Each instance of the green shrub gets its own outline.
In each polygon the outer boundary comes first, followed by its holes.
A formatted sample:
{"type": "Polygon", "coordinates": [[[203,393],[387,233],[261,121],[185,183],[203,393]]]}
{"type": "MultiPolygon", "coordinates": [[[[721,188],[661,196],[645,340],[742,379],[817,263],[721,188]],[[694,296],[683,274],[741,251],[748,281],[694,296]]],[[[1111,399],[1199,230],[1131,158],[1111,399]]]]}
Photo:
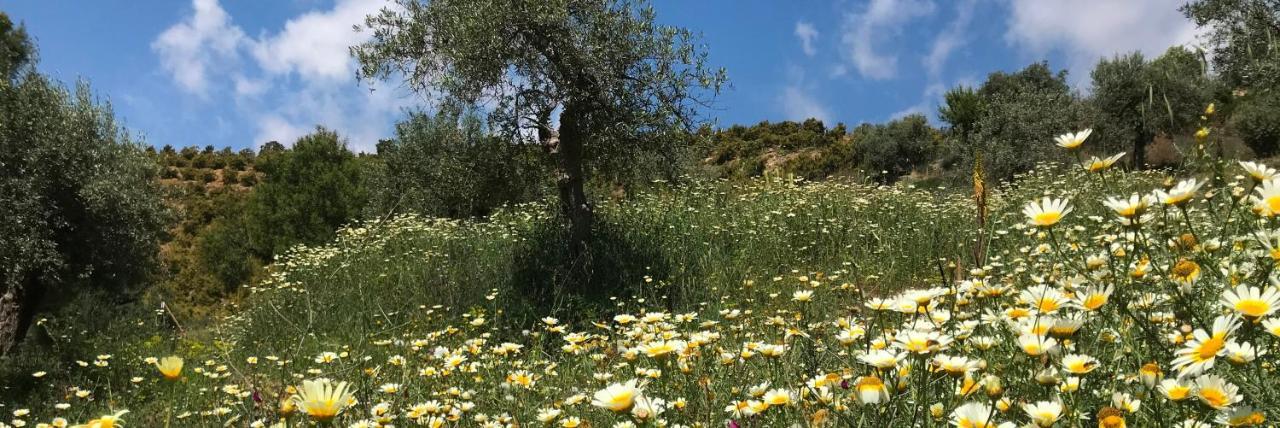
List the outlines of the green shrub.
{"type": "Polygon", "coordinates": [[[1245,144],[1253,150],[1258,157],[1265,157],[1277,154],[1280,148],[1280,95],[1273,91],[1249,96],[1237,104],[1230,119],[1230,124],[1240,136],[1245,144]]]}

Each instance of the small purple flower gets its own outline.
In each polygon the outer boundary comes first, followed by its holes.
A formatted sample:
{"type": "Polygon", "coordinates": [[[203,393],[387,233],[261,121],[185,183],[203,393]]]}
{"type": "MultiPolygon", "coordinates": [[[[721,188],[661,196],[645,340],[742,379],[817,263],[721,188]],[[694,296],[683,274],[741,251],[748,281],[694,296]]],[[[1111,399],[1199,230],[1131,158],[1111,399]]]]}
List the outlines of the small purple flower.
{"type": "Polygon", "coordinates": [[[846,390],[849,389],[849,384],[847,379],[842,379],[840,383],[841,388],[846,390]]]}
{"type": "Polygon", "coordinates": [[[726,424],[726,428],[740,428],[740,426],[735,420],[729,419],[726,424]]]}

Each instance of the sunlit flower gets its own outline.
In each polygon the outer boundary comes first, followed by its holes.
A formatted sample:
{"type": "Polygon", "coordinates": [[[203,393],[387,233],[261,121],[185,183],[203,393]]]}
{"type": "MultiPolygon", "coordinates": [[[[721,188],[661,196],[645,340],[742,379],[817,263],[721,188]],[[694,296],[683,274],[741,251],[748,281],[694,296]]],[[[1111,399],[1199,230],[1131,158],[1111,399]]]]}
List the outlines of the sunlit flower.
{"type": "Polygon", "coordinates": [[[1098,427],[1101,428],[1126,428],[1127,424],[1123,412],[1119,409],[1112,407],[1104,407],[1097,413],[1098,427]]]}
{"type": "MultiPolygon", "coordinates": [[[[983,403],[977,402],[968,402],[954,409],[951,415],[951,424],[959,428],[992,428],[1003,427],[1007,424],[996,424],[991,419],[996,412],[989,406],[983,403]]],[[[1012,427],[1011,423],[1006,426],[1012,427]]]]}
{"type": "Polygon", "coordinates": [[[1149,195],[1143,195],[1133,194],[1127,199],[1122,199],[1113,197],[1109,197],[1104,203],[1107,207],[1111,209],[1119,216],[1126,219],[1131,219],[1140,216],[1149,208],[1153,201],[1153,197],[1149,195]]]}
{"type": "Polygon", "coordinates": [[[1056,401],[1040,401],[1035,403],[1023,405],[1023,409],[1036,426],[1044,428],[1053,426],[1062,415],[1063,407],[1061,403],[1056,401]]]}
{"type": "Polygon", "coordinates": [[[126,410],[121,410],[109,415],[104,415],[96,419],[90,421],[85,424],[76,426],[76,428],[113,428],[119,426],[123,426],[122,416],[130,411],[126,410]]]}
{"type": "Polygon", "coordinates": [[[304,381],[296,396],[296,401],[299,408],[315,421],[324,422],[332,420],[346,408],[353,400],[354,392],[346,382],[334,382],[328,379],[322,379],[308,380],[304,381]]]}
{"type": "Polygon", "coordinates": [[[614,383],[595,393],[593,398],[592,405],[617,412],[622,412],[629,411],[637,397],[641,395],[641,391],[637,386],[637,380],[633,379],[623,383],[614,383]]]}
{"type": "Polygon", "coordinates": [[[1254,191],[1258,194],[1252,196],[1252,200],[1254,205],[1253,209],[1259,215],[1265,217],[1273,217],[1280,213],[1280,179],[1274,178],[1265,181],[1254,191]]]}
{"type": "Polygon", "coordinates": [[[878,369],[891,369],[897,366],[900,360],[904,357],[904,353],[897,353],[883,349],[873,350],[866,354],[858,357],[859,360],[878,369]]]}
{"type": "Polygon", "coordinates": [[[1203,184],[1202,182],[1198,182],[1194,177],[1180,182],[1172,188],[1167,191],[1157,189],[1153,192],[1157,200],[1164,205],[1177,206],[1181,206],[1191,199],[1203,184]]]}
{"type": "Polygon", "coordinates": [[[172,380],[178,379],[180,377],[184,362],[182,358],[175,356],[168,356],[158,360],[155,365],[165,379],[172,380]]]}
{"type": "Polygon", "coordinates": [[[1248,319],[1253,320],[1268,316],[1275,312],[1280,303],[1280,292],[1273,285],[1262,289],[1241,284],[1232,289],[1226,290],[1222,293],[1220,301],[1222,305],[1248,319]]]}
{"type": "Polygon", "coordinates": [[[1055,339],[1032,334],[1023,334],[1018,337],[1018,345],[1025,353],[1031,356],[1039,356],[1052,351],[1057,348],[1058,343],[1055,339]]]}
{"type": "Polygon", "coordinates": [[[1201,268],[1199,264],[1192,260],[1187,258],[1182,258],[1177,261],[1170,270],[1169,277],[1176,282],[1183,284],[1193,284],[1201,275],[1201,268]]]}
{"type": "Polygon", "coordinates": [[[1101,172],[1106,170],[1113,166],[1116,162],[1126,154],[1124,151],[1115,155],[1110,156],[1106,158],[1099,158],[1094,156],[1083,165],[1085,169],[1090,172],[1101,172]]]}
{"type": "Polygon", "coordinates": [[[1086,374],[1096,369],[1100,365],[1097,359],[1086,355],[1074,354],[1063,356],[1062,363],[1063,369],[1068,372],[1074,374],[1086,374]]]}
{"type": "Polygon", "coordinates": [[[943,349],[950,343],[951,339],[935,331],[906,330],[898,333],[895,337],[895,345],[904,350],[911,353],[922,354],[931,353],[943,349]]]}
{"type": "Polygon", "coordinates": [[[1252,180],[1256,183],[1262,183],[1277,176],[1277,170],[1261,163],[1249,161],[1239,161],[1239,165],[1247,172],[1251,180],[1252,180]]]}
{"type": "Polygon", "coordinates": [[[1215,375],[1205,375],[1196,379],[1194,383],[1196,396],[1207,405],[1219,410],[1227,408],[1242,400],[1244,398],[1238,394],[1238,387],[1215,375]]]}
{"type": "Polygon", "coordinates": [[[863,376],[858,379],[854,387],[858,401],[863,404],[879,404],[888,402],[889,398],[888,390],[886,386],[880,378],[876,376],[863,376]]]}
{"type": "Polygon", "coordinates": [[[1176,352],[1177,357],[1173,362],[1173,367],[1179,371],[1180,376],[1194,375],[1212,367],[1216,358],[1224,353],[1228,336],[1240,326],[1238,318],[1224,317],[1218,317],[1214,323],[1212,332],[1208,333],[1201,329],[1194,330],[1193,337],[1185,346],[1176,352]]]}
{"type": "Polygon", "coordinates": [[[1072,211],[1066,199],[1051,199],[1046,197],[1039,201],[1033,201],[1024,207],[1023,212],[1028,219],[1029,225],[1040,227],[1050,227],[1058,223],[1061,219],[1072,211]]]}
{"type": "Polygon", "coordinates": [[[1247,405],[1240,405],[1227,410],[1220,414],[1217,422],[1223,425],[1234,427],[1240,427],[1263,426],[1266,424],[1266,417],[1263,412],[1247,405]]]}
{"type": "Polygon", "coordinates": [[[1066,133],[1055,137],[1056,144],[1060,147],[1070,150],[1075,150],[1079,148],[1092,133],[1092,129],[1087,129],[1074,133],[1066,133]]]}
{"type": "Polygon", "coordinates": [[[1180,379],[1164,379],[1159,386],[1159,391],[1168,399],[1172,401],[1182,401],[1191,397],[1192,385],[1180,379]]]}

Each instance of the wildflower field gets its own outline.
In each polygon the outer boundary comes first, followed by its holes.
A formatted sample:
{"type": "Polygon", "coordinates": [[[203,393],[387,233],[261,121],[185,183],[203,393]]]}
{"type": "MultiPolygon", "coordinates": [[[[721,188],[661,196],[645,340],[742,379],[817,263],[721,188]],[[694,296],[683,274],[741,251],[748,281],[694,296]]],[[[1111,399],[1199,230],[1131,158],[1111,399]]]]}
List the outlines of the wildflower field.
{"type": "MultiPolygon", "coordinates": [[[[276,263],[235,317],[187,330],[162,309],[132,321],[129,335],[96,338],[99,347],[79,361],[49,361],[32,370],[27,398],[5,405],[5,426],[178,427],[233,426],[773,427],[777,426],[1138,427],[1266,426],[1280,414],[1275,352],[1280,351],[1280,294],[1274,269],[1280,261],[1280,179],[1265,165],[1214,158],[1207,134],[1186,166],[1175,171],[1130,173],[1111,168],[1118,156],[1045,166],[993,190],[981,209],[966,190],[771,179],[740,184],[705,182],[655,189],[626,201],[602,204],[590,290],[564,290],[550,233],[555,221],[545,205],[511,207],[482,222],[400,217],[344,229],[330,245],[296,248],[276,263]],[[974,220],[984,210],[985,228],[974,220]]],[[[1087,144],[1088,132],[1059,137],[1059,146],[1074,153],[1087,144]]],[[[51,338],[104,332],[50,331],[51,338]]]]}

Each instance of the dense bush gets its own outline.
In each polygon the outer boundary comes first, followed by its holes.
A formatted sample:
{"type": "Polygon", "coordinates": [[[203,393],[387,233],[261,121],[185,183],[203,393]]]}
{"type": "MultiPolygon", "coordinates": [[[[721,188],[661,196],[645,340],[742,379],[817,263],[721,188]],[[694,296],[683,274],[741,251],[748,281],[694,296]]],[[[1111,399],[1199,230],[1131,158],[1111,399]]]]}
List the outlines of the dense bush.
{"type": "Polygon", "coordinates": [[[340,226],[357,219],[366,203],[367,192],[357,159],[335,132],[319,127],[315,132],[298,139],[290,149],[268,151],[257,159],[256,167],[265,174],[265,180],[256,186],[246,208],[248,232],[250,246],[258,257],[267,260],[296,244],[324,242],[332,238],[335,230],[340,226]]]}
{"type": "Polygon", "coordinates": [[[941,141],[941,135],[931,128],[923,115],[916,114],[881,125],[864,125],[855,130],[856,140],[855,146],[861,153],[861,166],[866,173],[881,182],[890,182],[901,176],[926,165],[932,160],[935,149],[941,141]]]}
{"type": "Polygon", "coordinates": [[[1230,124],[1240,136],[1245,144],[1253,150],[1257,156],[1262,157],[1276,155],[1280,146],[1280,95],[1272,90],[1264,93],[1251,95],[1236,104],[1230,120],[1230,124]]]}
{"type": "Polygon", "coordinates": [[[447,114],[432,116],[415,112],[396,126],[396,138],[382,141],[378,146],[378,159],[370,161],[370,197],[369,214],[375,218],[398,212],[414,212],[428,215],[455,218],[486,215],[494,209],[505,204],[532,201],[542,194],[546,186],[546,170],[539,162],[540,148],[531,145],[519,144],[486,133],[478,117],[447,114]]]}
{"type": "Polygon", "coordinates": [[[37,312],[51,309],[72,298],[81,285],[119,291],[141,284],[151,271],[165,217],[158,187],[159,168],[134,137],[118,127],[109,105],[97,102],[86,84],[79,85],[74,92],[29,69],[12,79],[0,77],[0,208],[0,290],[0,354],[6,353],[23,336],[37,312]]]}

